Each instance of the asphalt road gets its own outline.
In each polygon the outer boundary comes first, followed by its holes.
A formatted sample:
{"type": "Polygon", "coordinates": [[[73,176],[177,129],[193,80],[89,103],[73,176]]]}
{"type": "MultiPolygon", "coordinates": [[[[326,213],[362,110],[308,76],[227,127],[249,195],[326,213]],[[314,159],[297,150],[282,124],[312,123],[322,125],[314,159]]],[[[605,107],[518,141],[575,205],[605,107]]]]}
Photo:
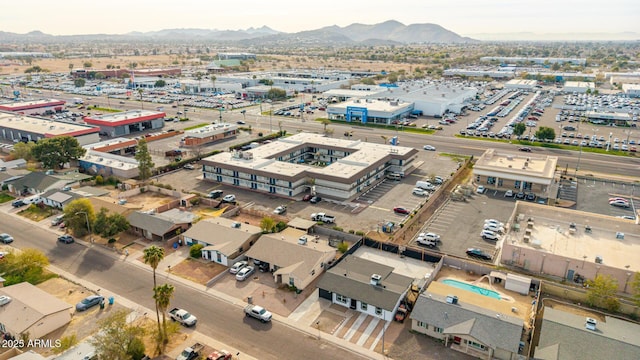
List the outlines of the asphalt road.
{"type": "MultiPolygon", "coordinates": [[[[302,333],[284,324],[276,322],[265,324],[245,318],[242,309],[217,299],[206,293],[170,279],[161,279],[176,287],[172,305],[189,309],[198,315],[197,331],[236,348],[242,352],[260,359],[356,359],[363,357],[338,347],[333,344],[302,333]]],[[[13,245],[19,248],[35,248],[44,252],[53,265],[150,309],[154,308],[151,292],[152,284],[151,270],[146,270],[119,260],[94,248],[89,248],[79,244],[57,244],[56,235],[36,226],[3,213],[0,217],[0,228],[15,238],[13,245]]]]}
{"type": "MultiPolygon", "coordinates": [[[[517,151],[518,145],[500,142],[494,142],[437,135],[437,131],[434,135],[427,135],[369,128],[360,126],[334,124],[327,126],[334,131],[333,137],[342,138],[346,130],[353,133],[352,139],[359,139],[363,141],[383,143],[382,134],[388,137],[398,135],[401,145],[413,147],[420,149],[427,143],[436,147],[439,152],[479,156],[489,147],[510,151],[517,151]]],[[[640,172],[640,159],[635,157],[619,156],[595,153],[557,149],[537,147],[533,147],[533,154],[558,156],[558,167],[574,169],[578,166],[580,171],[587,173],[591,172],[627,176],[637,176],[640,172]]],[[[321,133],[324,125],[316,121],[308,119],[304,121],[297,118],[274,116],[260,116],[258,107],[250,107],[244,116],[237,110],[224,112],[224,121],[234,123],[241,120],[254,127],[278,129],[279,126],[291,133],[306,131],[321,133]]],[[[191,126],[195,122],[210,122],[218,119],[218,110],[197,109],[197,112],[189,111],[189,116],[193,121],[183,126],[191,126]]],[[[127,109],[135,109],[140,108],[140,101],[125,101],[124,105],[118,103],[118,99],[109,99],[112,107],[127,109]]],[[[95,97],[85,103],[107,105],[106,97],[95,97]]],[[[172,109],[170,105],[163,105],[166,113],[172,116],[178,109],[172,109]]],[[[144,107],[153,110],[158,104],[145,102],[144,107]]],[[[319,113],[314,115],[305,115],[307,118],[321,116],[319,113]]],[[[274,109],[284,105],[274,104],[274,109]]]]}

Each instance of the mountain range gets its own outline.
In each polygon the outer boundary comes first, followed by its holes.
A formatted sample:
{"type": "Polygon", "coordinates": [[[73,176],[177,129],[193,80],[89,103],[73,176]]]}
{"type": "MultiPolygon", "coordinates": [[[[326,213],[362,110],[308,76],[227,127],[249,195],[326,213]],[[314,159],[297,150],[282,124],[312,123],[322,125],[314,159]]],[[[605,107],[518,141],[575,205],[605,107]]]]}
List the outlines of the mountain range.
{"type": "Polygon", "coordinates": [[[263,46],[288,44],[293,46],[308,45],[339,45],[343,46],[360,45],[438,43],[476,43],[480,41],[470,38],[461,36],[436,24],[416,24],[406,25],[394,20],[371,25],[361,24],[353,24],[343,27],[335,26],[329,26],[318,29],[292,33],[279,32],[266,26],[241,30],[189,29],[169,29],[147,32],[132,32],[124,34],[49,35],[39,31],[33,31],[26,34],[20,34],[0,31],[0,42],[18,43],[23,42],[44,42],[114,41],[118,42],[139,41],[164,42],[176,41],[205,42],[233,42],[239,45],[259,45],[263,46]]]}

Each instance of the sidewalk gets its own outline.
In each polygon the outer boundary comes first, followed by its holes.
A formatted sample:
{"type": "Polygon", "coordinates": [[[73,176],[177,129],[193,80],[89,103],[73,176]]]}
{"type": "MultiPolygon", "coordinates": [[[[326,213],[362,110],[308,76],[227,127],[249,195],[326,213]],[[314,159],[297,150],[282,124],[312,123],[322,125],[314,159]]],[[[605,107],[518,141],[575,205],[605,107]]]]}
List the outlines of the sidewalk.
{"type": "MultiPolygon", "coordinates": [[[[319,332],[311,323],[323,310],[316,293],[303,302],[288,318],[273,313],[273,319],[284,325],[296,330],[308,336],[330,342],[350,352],[372,359],[389,359],[383,355],[356,345],[348,341],[329,334],[319,332]]],[[[156,311],[144,307],[118,294],[112,292],[105,288],[84,280],[53,265],[49,265],[50,270],[93,291],[100,289],[99,293],[107,298],[113,296],[124,306],[132,310],[136,316],[153,313],[156,311]]],[[[248,304],[244,300],[238,299],[204,285],[197,284],[178,276],[171,276],[172,280],[205,293],[217,299],[243,309],[248,304]]],[[[78,244],[93,248],[103,254],[138,267],[147,271],[151,271],[150,267],[137,259],[143,254],[139,251],[132,251],[128,254],[119,254],[102,246],[93,244],[82,240],[77,240],[78,244]]],[[[236,355],[239,351],[195,330],[191,335],[186,338],[184,343],[166,355],[173,357],[177,356],[191,342],[200,341],[217,349],[225,349],[236,355]]],[[[184,246],[168,253],[156,270],[157,277],[167,277],[172,274],[166,270],[178,264],[188,256],[189,248],[184,246]]],[[[46,231],[53,232],[47,219],[40,222],[36,222],[16,215],[9,210],[13,209],[10,204],[7,206],[0,206],[0,211],[37,226],[46,231]]],[[[241,359],[255,360],[255,358],[240,352],[241,359]]]]}

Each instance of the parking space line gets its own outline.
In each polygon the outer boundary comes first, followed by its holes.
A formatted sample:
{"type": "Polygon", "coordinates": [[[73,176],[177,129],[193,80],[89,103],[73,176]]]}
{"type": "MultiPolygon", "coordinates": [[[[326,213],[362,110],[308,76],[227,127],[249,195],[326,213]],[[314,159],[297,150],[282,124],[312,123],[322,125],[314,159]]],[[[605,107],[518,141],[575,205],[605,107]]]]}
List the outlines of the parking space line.
{"type": "Polygon", "coordinates": [[[387,208],[383,208],[371,205],[370,204],[369,208],[380,210],[387,211],[387,212],[391,211],[391,210],[387,208]]]}

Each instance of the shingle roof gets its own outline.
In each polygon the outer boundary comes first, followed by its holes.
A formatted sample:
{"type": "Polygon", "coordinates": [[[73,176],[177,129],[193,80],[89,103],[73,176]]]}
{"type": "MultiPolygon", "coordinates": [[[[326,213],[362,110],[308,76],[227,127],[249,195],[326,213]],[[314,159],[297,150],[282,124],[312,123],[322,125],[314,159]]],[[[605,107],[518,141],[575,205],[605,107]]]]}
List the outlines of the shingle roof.
{"type": "Polygon", "coordinates": [[[535,352],[536,358],[547,360],[558,358],[570,360],[577,359],[605,359],[614,357],[618,359],[638,359],[640,355],[640,325],[611,317],[605,315],[605,321],[598,321],[595,332],[585,328],[586,317],[574,314],[545,306],[544,310],[539,342],[535,352]]]}
{"type": "Polygon", "coordinates": [[[322,289],[365,302],[371,305],[390,311],[394,310],[400,299],[413,282],[412,278],[394,273],[392,267],[349,255],[335,266],[326,272],[320,280],[317,286],[322,289]],[[381,276],[381,284],[378,286],[370,284],[372,274],[376,274],[381,276]]]}
{"type": "Polygon", "coordinates": [[[247,241],[253,237],[257,237],[262,232],[259,227],[246,224],[240,224],[240,227],[236,228],[231,226],[236,222],[232,220],[223,218],[217,218],[200,221],[184,233],[184,237],[212,244],[202,249],[205,250],[216,250],[226,255],[230,255],[234,253],[247,241]]]}
{"type": "Polygon", "coordinates": [[[20,178],[13,180],[10,182],[16,189],[21,190],[24,188],[31,188],[36,189],[41,192],[49,189],[50,187],[59,182],[63,184],[67,182],[41,172],[32,172],[20,178]]]}
{"type": "Polygon", "coordinates": [[[131,226],[132,226],[149,231],[153,234],[158,235],[163,235],[170,231],[175,225],[174,222],[161,217],[137,211],[130,214],[127,218],[131,226]]]}
{"type": "Polygon", "coordinates": [[[457,304],[446,303],[446,296],[427,292],[419,297],[410,316],[411,319],[444,329],[445,334],[465,334],[471,336],[486,345],[494,349],[503,349],[517,354],[523,325],[523,320],[504,314],[498,314],[475,305],[467,304],[460,298],[457,304]]]}
{"type": "Polygon", "coordinates": [[[1,288],[0,289],[0,295],[6,295],[12,298],[11,302],[5,305],[0,308],[0,323],[8,324],[13,331],[20,333],[26,330],[46,316],[70,309],[73,306],[65,302],[26,282],[21,283],[1,288]]]}

